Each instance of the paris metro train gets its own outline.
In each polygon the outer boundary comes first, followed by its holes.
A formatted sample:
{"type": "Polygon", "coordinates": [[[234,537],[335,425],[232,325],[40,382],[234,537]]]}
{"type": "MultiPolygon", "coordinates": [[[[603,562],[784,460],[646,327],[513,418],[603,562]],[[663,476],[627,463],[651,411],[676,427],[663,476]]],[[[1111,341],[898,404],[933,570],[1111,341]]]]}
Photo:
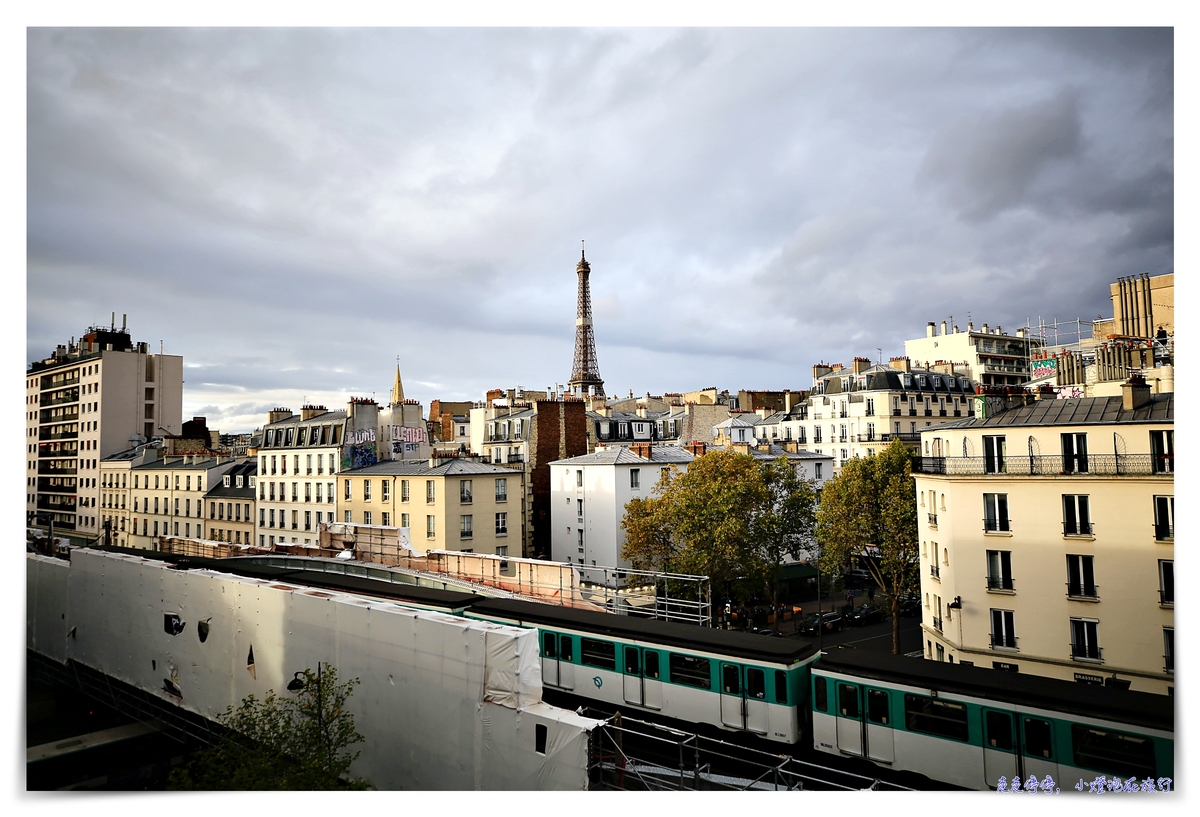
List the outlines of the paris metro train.
{"type": "Polygon", "coordinates": [[[910,771],[965,788],[995,788],[1000,778],[1050,777],[1065,787],[1100,776],[1171,778],[1174,772],[1173,698],[1022,674],[848,649],[831,649],[821,653],[809,642],[551,605],[394,583],[365,577],[267,565],[246,560],[167,557],[197,567],[327,588],[487,621],[537,629],[543,686],[653,720],[657,716],[756,736],[762,740],[800,745],[836,755],[859,757],[898,771],[910,771]]]}

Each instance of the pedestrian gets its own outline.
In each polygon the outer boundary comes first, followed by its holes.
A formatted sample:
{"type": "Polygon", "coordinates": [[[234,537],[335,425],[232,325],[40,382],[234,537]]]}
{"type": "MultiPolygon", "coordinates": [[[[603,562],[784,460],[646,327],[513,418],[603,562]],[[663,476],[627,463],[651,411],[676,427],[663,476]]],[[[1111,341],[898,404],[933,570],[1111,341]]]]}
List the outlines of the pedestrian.
{"type": "Polygon", "coordinates": [[[875,593],[874,592],[874,587],[872,584],[868,589],[868,600],[873,603],[875,593]]]}

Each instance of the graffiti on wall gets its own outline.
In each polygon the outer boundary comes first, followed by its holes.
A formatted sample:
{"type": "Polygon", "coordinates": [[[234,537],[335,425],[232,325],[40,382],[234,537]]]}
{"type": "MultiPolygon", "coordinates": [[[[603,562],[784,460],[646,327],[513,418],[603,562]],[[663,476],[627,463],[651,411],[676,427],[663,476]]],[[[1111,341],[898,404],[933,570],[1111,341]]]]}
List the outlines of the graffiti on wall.
{"type": "Polygon", "coordinates": [[[376,442],[376,434],[373,428],[349,430],[347,430],[344,443],[347,445],[364,445],[370,443],[372,444],[376,442]]]}
{"type": "Polygon", "coordinates": [[[398,442],[419,444],[427,441],[425,428],[416,428],[392,425],[391,427],[391,441],[394,443],[398,442]]]}
{"type": "Polygon", "coordinates": [[[1031,362],[1032,374],[1032,379],[1038,379],[1044,377],[1057,375],[1057,359],[1051,358],[1042,360],[1035,360],[1031,362]]]}
{"type": "Polygon", "coordinates": [[[341,457],[341,469],[344,470],[363,467],[376,464],[378,461],[376,443],[372,441],[364,444],[350,444],[343,446],[341,457]]]}

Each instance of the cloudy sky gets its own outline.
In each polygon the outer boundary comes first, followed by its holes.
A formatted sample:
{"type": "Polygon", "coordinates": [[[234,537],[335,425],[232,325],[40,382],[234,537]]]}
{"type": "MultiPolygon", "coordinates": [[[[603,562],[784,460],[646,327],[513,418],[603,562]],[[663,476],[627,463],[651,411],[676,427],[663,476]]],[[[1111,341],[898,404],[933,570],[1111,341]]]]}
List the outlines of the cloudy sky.
{"type": "Polygon", "coordinates": [[[808,388],[813,362],[895,355],[932,320],[1017,327],[1028,320],[1110,317],[1108,285],[1119,276],[1173,271],[1173,34],[1163,29],[505,29],[31,29],[28,35],[27,360],[42,359],[59,343],[126,312],[132,338],[185,358],[184,412],[226,432],[252,430],[271,406],[318,402],[337,408],[351,396],[387,397],[398,357],[408,397],[477,400],[491,387],[544,388],[571,375],[579,241],[587,239],[600,371],[610,395],[718,388],[808,388]]]}

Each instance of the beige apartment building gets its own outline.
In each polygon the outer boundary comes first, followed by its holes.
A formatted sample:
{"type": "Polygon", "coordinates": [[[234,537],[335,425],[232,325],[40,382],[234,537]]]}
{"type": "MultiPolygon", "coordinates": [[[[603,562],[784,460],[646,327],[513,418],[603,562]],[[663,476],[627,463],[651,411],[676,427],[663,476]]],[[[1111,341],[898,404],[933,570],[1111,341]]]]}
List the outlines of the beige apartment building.
{"type": "Polygon", "coordinates": [[[1044,342],[1023,328],[1018,328],[1015,335],[1006,334],[999,325],[991,328],[985,323],[979,331],[969,322],[965,333],[956,326],[949,327],[943,320],[938,334],[934,322],[928,322],[925,337],[905,341],[905,355],[923,368],[936,368],[939,363],[954,365],[971,380],[985,386],[1020,385],[1032,379],[1031,361],[1035,353],[1043,348],[1044,342]]]}
{"type": "Polygon", "coordinates": [[[255,518],[257,459],[251,456],[238,462],[212,483],[203,500],[204,525],[202,538],[229,543],[248,545],[255,543],[255,518]]]}
{"type": "Polygon", "coordinates": [[[1170,694],[1174,686],[1174,483],[1173,394],[1154,394],[1142,383],[1128,383],[1121,398],[1043,399],[1008,410],[981,396],[976,417],[929,428],[921,436],[934,455],[922,459],[915,477],[918,503],[925,657],[1096,684],[1112,682],[1142,691],[1170,694]]]}
{"type": "MultiPolygon", "coordinates": [[[[155,549],[155,538],[161,536],[204,538],[204,494],[240,461],[230,457],[196,455],[169,456],[135,465],[129,469],[129,529],[124,544],[129,547],[155,549]]],[[[237,514],[244,517],[248,510],[238,505],[237,514]]]]}
{"type": "Polygon", "coordinates": [[[524,472],[466,458],[432,459],[426,462],[391,461],[340,472],[337,476],[337,521],[357,525],[408,528],[411,545],[419,552],[436,549],[506,556],[519,556],[521,551],[521,506],[525,493],[524,472]]]}
{"type": "Polygon", "coordinates": [[[183,365],[181,356],[149,353],[147,343],[133,343],[124,325],[119,329],[112,327],[93,326],[79,339],[59,346],[48,358],[30,364],[25,376],[26,462],[26,512],[28,524],[44,528],[52,520],[57,535],[76,535],[90,540],[102,531],[100,464],[104,458],[158,437],[181,432],[183,365]]]}

